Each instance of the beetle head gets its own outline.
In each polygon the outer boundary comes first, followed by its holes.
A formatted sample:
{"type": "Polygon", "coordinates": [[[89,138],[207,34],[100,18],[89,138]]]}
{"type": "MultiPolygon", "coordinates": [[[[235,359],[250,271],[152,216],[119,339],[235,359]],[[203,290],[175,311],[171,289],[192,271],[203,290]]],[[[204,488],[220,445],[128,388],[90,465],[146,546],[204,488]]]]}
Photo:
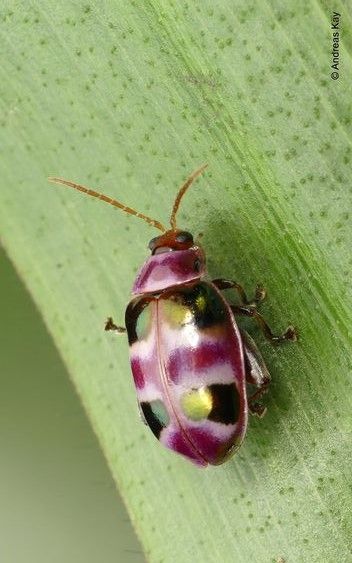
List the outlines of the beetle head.
{"type": "Polygon", "coordinates": [[[151,251],[152,255],[159,254],[165,252],[181,250],[185,250],[191,248],[194,243],[192,234],[186,231],[180,230],[169,230],[161,235],[153,238],[149,243],[148,246],[151,251]]]}

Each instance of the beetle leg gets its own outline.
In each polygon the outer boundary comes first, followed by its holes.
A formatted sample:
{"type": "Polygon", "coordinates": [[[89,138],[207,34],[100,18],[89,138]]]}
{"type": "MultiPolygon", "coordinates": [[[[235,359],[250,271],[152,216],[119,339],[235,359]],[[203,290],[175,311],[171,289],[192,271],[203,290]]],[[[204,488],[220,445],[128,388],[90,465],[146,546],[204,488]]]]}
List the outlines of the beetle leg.
{"type": "Polygon", "coordinates": [[[254,341],[246,331],[240,330],[244,349],[244,354],[246,370],[246,380],[250,385],[255,385],[257,389],[248,399],[248,404],[250,412],[260,417],[264,416],[267,408],[258,401],[267,390],[270,383],[270,375],[261,354],[258,349],[254,341]]]}
{"type": "Polygon", "coordinates": [[[230,306],[234,314],[242,315],[254,318],[268,340],[274,344],[283,342],[288,341],[297,341],[297,333],[295,328],[290,324],[285,331],[280,335],[276,335],[274,334],[265,320],[256,309],[255,307],[238,305],[240,306],[230,306]]]}
{"type": "Polygon", "coordinates": [[[126,332],[126,328],[121,326],[117,326],[113,321],[112,317],[109,317],[106,322],[104,330],[107,331],[113,331],[119,334],[125,333],[126,332]]]}
{"type": "Polygon", "coordinates": [[[244,289],[240,284],[232,280],[224,279],[216,279],[211,282],[214,283],[218,289],[222,290],[227,289],[234,289],[238,292],[240,299],[241,305],[247,305],[252,307],[256,307],[265,299],[266,295],[266,290],[261,284],[257,284],[255,291],[254,297],[250,300],[248,299],[244,289]]]}

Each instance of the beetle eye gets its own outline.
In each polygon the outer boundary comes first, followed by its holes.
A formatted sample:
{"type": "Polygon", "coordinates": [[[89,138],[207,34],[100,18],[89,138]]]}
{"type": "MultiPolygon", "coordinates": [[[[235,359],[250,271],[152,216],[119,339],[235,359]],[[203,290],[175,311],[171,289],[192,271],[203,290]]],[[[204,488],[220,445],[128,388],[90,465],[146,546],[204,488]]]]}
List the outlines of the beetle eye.
{"type": "Polygon", "coordinates": [[[151,239],[148,245],[148,248],[152,251],[153,251],[156,245],[157,241],[160,238],[158,237],[153,237],[155,238],[151,239]]]}
{"type": "Polygon", "coordinates": [[[175,239],[176,241],[177,242],[182,244],[191,243],[192,245],[193,241],[193,237],[191,233],[185,231],[178,233],[175,239]]]}

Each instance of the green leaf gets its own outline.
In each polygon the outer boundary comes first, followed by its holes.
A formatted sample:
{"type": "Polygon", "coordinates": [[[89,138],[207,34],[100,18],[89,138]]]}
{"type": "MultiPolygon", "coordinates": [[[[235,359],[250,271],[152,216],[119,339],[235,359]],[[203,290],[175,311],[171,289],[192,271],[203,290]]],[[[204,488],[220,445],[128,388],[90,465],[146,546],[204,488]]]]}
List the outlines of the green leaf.
{"type": "Polygon", "coordinates": [[[272,1],[173,2],[169,1],[72,3],[46,1],[7,3],[1,8],[0,28],[3,53],[0,75],[2,180],[0,214],[3,244],[27,284],[66,363],[104,451],[150,561],[248,562],[303,561],[332,563],[351,560],[351,244],[351,100],[350,95],[352,22],[345,3],[272,1]],[[210,168],[184,198],[178,224],[203,236],[211,277],[234,277],[250,291],[259,280],[267,287],[269,296],[262,312],[277,332],[294,322],[300,333],[299,343],[272,349],[255,327],[245,324],[260,345],[274,381],[266,401],[269,414],[262,420],[251,419],[247,438],[239,454],[221,467],[200,470],[162,448],[139,420],[129,366],[127,340],[103,333],[104,320],[110,315],[121,324],[135,274],[147,254],[147,241],[158,233],[139,220],[60,186],[50,186],[45,177],[56,174],[97,188],[166,223],[177,187],[190,172],[205,161],[210,168]],[[332,57],[331,11],[341,12],[340,78],[330,80],[332,57]]]}

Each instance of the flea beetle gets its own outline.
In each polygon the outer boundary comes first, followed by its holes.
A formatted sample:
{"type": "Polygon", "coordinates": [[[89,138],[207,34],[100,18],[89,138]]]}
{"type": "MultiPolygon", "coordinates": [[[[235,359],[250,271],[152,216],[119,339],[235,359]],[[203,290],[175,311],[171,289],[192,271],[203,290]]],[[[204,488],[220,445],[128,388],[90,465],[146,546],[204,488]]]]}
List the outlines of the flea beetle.
{"type": "Polygon", "coordinates": [[[169,229],[158,221],[122,204],[116,200],[78,184],[59,178],[50,178],[51,181],[71,187],[104,201],[142,219],[163,233],[149,242],[150,255],[140,269],[133,284],[132,297],[125,314],[125,327],[117,326],[110,316],[104,329],[128,334],[131,365],[141,416],[158,440],[166,447],[184,456],[199,466],[220,465],[236,452],[242,443],[246,432],[248,413],[263,416],[266,410],[260,401],[270,382],[270,376],[260,353],[249,334],[237,326],[236,315],[252,316],[272,344],[296,339],[296,331],[291,325],[279,336],[275,336],[258,310],[258,306],[265,296],[264,287],[257,285],[253,299],[249,299],[240,284],[230,279],[208,279],[204,251],[189,232],[176,228],[176,216],[181,199],[192,183],[206,169],[206,164],[193,172],[179,190],[172,209],[169,229]],[[240,300],[237,305],[230,305],[221,292],[227,289],[235,289],[240,300]],[[255,391],[247,394],[246,384],[254,385],[255,391]]]}

